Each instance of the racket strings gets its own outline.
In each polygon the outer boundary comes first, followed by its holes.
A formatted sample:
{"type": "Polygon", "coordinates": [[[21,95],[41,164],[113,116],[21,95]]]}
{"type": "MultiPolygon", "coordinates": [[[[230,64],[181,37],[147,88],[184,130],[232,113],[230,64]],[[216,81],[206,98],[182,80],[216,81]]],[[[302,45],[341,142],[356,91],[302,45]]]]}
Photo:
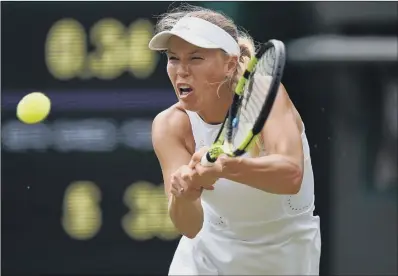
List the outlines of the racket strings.
{"type": "Polygon", "coordinates": [[[247,135],[248,132],[251,131],[257,119],[260,115],[264,103],[269,91],[274,71],[275,59],[275,48],[269,48],[259,61],[254,72],[253,73],[251,78],[246,86],[238,116],[239,116],[239,125],[235,130],[233,143],[236,147],[241,144],[247,135]]]}

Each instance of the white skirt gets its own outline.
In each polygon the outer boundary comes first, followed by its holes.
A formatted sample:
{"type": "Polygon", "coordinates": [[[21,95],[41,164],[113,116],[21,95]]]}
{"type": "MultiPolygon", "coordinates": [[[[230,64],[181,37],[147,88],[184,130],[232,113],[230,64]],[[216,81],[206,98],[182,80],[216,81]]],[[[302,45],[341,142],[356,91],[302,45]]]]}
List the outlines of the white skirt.
{"type": "Polygon", "coordinates": [[[261,230],[261,235],[254,237],[240,237],[236,235],[229,229],[218,229],[210,225],[204,226],[201,232],[193,239],[182,237],[179,243],[169,270],[169,275],[293,275],[319,275],[319,267],[321,244],[319,217],[311,216],[311,220],[299,221],[276,222],[274,225],[268,224],[261,230]]]}

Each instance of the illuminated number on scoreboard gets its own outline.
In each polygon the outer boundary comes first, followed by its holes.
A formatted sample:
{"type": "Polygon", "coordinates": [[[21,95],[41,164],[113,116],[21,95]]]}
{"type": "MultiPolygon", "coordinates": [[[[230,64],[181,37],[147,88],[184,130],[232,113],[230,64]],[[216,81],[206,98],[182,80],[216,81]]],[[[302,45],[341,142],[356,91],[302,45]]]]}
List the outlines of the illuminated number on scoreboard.
{"type": "Polygon", "coordinates": [[[86,51],[86,35],[83,26],[78,22],[72,19],[64,19],[55,23],[50,30],[47,37],[45,52],[46,62],[49,72],[55,77],[62,80],[67,80],[78,76],[82,71],[84,67],[86,51]]]}
{"type": "Polygon", "coordinates": [[[102,213],[99,205],[101,198],[101,194],[99,188],[94,183],[87,181],[78,181],[70,184],[65,193],[63,205],[63,209],[62,224],[64,229],[68,235],[75,239],[82,240],[86,240],[95,236],[99,230],[102,224],[102,213]]]}
{"type": "Polygon", "coordinates": [[[141,19],[136,21],[131,24],[128,30],[129,46],[130,47],[129,52],[130,52],[129,59],[129,67],[130,71],[135,77],[140,78],[145,78],[151,75],[154,71],[156,67],[157,63],[158,56],[155,51],[153,51],[148,48],[148,44],[152,36],[153,32],[153,27],[152,23],[148,20],[141,19]]]}
{"type": "Polygon", "coordinates": [[[154,27],[151,21],[144,19],[139,19],[135,21],[127,28],[118,20],[111,18],[106,18],[99,21],[93,25],[89,32],[90,41],[94,48],[93,52],[87,53],[87,36],[85,30],[79,22],[73,19],[63,19],[55,23],[50,30],[47,36],[45,53],[47,66],[50,73],[56,78],[62,80],[68,80],[76,77],[85,78],[95,77],[100,79],[109,80],[117,78],[123,73],[128,71],[137,78],[144,79],[149,77],[155,71],[158,61],[158,54],[148,48],[148,44],[153,34],[154,27]]]}
{"type": "Polygon", "coordinates": [[[124,197],[124,204],[130,208],[130,212],[125,215],[122,220],[122,227],[129,236],[137,240],[146,240],[154,237],[158,237],[165,240],[172,240],[179,236],[168,215],[167,199],[165,195],[163,186],[156,186],[148,182],[142,181],[133,184],[127,188],[124,197]]]}
{"type": "Polygon", "coordinates": [[[92,73],[100,79],[113,79],[121,75],[127,66],[127,58],[128,54],[125,36],[125,27],[118,21],[114,19],[103,19],[94,25],[90,31],[90,39],[96,50],[88,56],[88,65],[92,73]]]}
{"type": "MultiPolygon", "coordinates": [[[[121,222],[123,229],[127,235],[136,240],[148,240],[157,237],[163,240],[172,240],[180,236],[170,219],[168,215],[167,199],[164,193],[163,185],[156,185],[143,181],[131,184],[125,191],[123,200],[125,205],[130,208],[128,213],[123,216],[121,222]]],[[[100,190],[96,184],[88,181],[77,181],[70,184],[66,190],[64,197],[63,208],[62,225],[65,231],[70,237],[80,240],[86,240],[94,237],[99,231],[102,224],[102,212],[99,205],[101,197],[100,190]]]]}

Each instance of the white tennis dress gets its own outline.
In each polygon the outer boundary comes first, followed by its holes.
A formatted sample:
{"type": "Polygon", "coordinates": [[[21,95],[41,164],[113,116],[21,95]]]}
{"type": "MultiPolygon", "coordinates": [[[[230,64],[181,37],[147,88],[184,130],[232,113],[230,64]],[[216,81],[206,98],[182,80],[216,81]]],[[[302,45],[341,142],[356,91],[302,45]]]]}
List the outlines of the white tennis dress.
{"type": "MultiPolygon", "coordinates": [[[[199,234],[193,240],[183,236],[179,243],[169,270],[169,275],[319,275],[319,265],[321,244],[319,218],[313,215],[314,205],[314,181],[308,142],[303,129],[302,139],[305,161],[303,182],[299,193],[295,195],[277,195],[264,192],[254,188],[225,179],[218,180],[213,191],[204,191],[201,198],[204,211],[204,225],[199,234]]],[[[194,112],[187,111],[191,124],[197,150],[204,146],[210,146],[214,140],[220,126],[207,124],[194,112]]]]}

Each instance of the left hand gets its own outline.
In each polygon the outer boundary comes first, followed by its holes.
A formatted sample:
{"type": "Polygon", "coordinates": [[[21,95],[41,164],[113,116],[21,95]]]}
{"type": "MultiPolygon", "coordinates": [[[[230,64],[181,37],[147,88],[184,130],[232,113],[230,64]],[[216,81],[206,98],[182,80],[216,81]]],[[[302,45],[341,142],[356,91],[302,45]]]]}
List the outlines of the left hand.
{"type": "Polygon", "coordinates": [[[215,163],[214,162],[214,166],[207,167],[200,164],[202,156],[206,154],[209,148],[207,147],[203,147],[198,151],[194,153],[189,164],[189,167],[194,168],[198,174],[198,175],[211,179],[215,179],[215,181],[222,177],[223,173],[227,166],[235,163],[239,161],[238,158],[232,158],[224,154],[219,156],[215,163]]]}

